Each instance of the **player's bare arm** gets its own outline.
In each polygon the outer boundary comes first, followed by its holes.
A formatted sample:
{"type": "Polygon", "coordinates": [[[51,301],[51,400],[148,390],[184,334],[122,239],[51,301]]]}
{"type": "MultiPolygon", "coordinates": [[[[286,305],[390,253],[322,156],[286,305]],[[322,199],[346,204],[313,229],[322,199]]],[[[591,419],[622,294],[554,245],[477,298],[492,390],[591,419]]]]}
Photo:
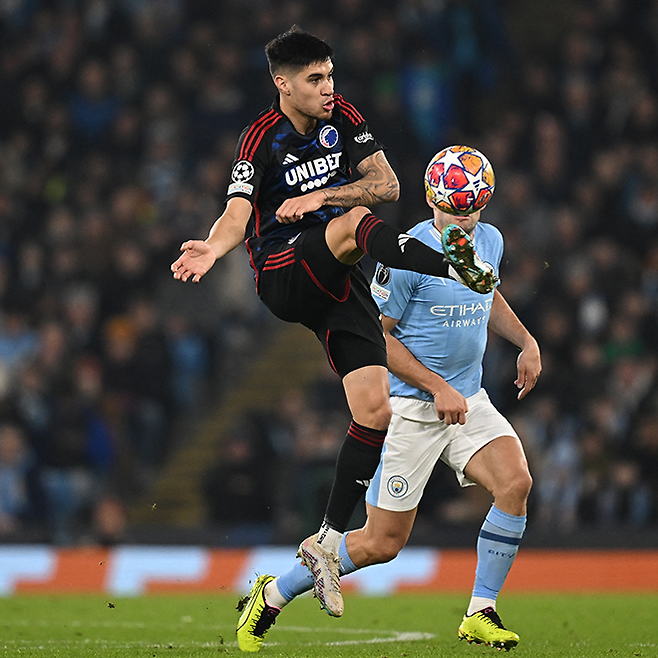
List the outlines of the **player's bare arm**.
{"type": "Polygon", "coordinates": [[[196,283],[209,271],[216,261],[244,241],[246,227],[252,211],[251,203],[242,197],[235,197],[229,200],[225,211],[216,221],[212,227],[206,240],[193,240],[187,241],[181,245],[182,254],[171,266],[174,278],[185,282],[189,279],[196,283]]]}
{"type": "Polygon", "coordinates": [[[535,386],[542,369],[540,349],[537,342],[520,321],[500,292],[495,290],[489,322],[489,328],[499,335],[518,347],[521,351],[517,359],[517,378],[515,384],[519,390],[518,399],[523,399],[535,386]]]}
{"type": "Polygon", "coordinates": [[[389,370],[397,377],[408,384],[433,395],[438,418],[448,425],[465,423],[468,406],[466,398],[449,384],[439,375],[429,369],[416,359],[406,346],[391,334],[391,332],[399,320],[382,315],[382,322],[386,339],[389,370]]]}
{"type": "Polygon", "coordinates": [[[362,205],[368,206],[382,203],[398,201],[399,195],[399,182],[396,175],[383,152],[379,151],[366,158],[357,165],[357,169],[362,177],[353,183],[337,187],[320,190],[324,197],[324,205],[351,207],[362,205]]]}
{"type": "Polygon", "coordinates": [[[325,205],[351,208],[358,206],[366,206],[395,201],[399,198],[399,183],[396,175],[383,152],[379,151],[364,159],[356,168],[362,176],[358,181],[345,185],[317,190],[308,194],[286,200],[276,212],[279,223],[292,223],[301,219],[305,213],[314,211],[325,205]]]}

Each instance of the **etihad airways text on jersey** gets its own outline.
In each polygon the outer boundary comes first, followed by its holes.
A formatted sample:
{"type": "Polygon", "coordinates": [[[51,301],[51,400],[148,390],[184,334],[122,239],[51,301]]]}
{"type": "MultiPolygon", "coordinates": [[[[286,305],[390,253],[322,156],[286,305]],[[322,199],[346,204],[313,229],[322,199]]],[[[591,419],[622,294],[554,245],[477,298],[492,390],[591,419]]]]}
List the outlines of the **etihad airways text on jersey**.
{"type": "Polygon", "coordinates": [[[477,313],[486,313],[491,307],[493,299],[486,299],[483,304],[480,302],[468,304],[442,305],[435,305],[430,308],[430,311],[433,315],[441,317],[447,317],[471,315],[475,315],[477,313]]]}

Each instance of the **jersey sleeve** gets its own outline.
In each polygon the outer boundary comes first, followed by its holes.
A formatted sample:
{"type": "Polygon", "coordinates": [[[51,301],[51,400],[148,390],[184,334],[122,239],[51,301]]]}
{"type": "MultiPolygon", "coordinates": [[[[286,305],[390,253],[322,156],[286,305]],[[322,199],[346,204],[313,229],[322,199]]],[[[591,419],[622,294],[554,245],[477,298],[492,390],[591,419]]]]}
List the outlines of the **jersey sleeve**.
{"type": "Polygon", "coordinates": [[[499,273],[500,266],[502,259],[504,251],[504,239],[499,230],[498,232],[499,236],[498,245],[498,249],[496,259],[496,269],[499,273]]]}
{"type": "Polygon", "coordinates": [[[355,107],[343,99],[341,95],[336,95],[335,100],[336,105],[343,114],[343,131],[345,142],[345,147],[348,153],[349,160],[355,167],[366,158],[378,151],[382,151],[386,148],[375,139],[369,129],[365,120],[355,107]]]}
{"type": "Polygon", "coordinates": [[[500,284],[500,264],[501,264],[504,251],[504,239],[500,230],[492,225],[486,225],[485,227],[489,235],[489,239],[491,242],[491,264],[494,268],[494,271],[499,278],[497,285],[497,288],[500,284]]]}
{"type": "Polygon", "coordinates": [[[262,124],[258,120],[243,130],[238,141],[231,169],[230,180],[226,197],[227,201],[234,197],[241,197],[250,201],[253,205],[266,169],[268,160],[268,152],[267,141],[264,137],[268,124],[262,124]]]}
{"type": "Polygon", "coordinates": [[[417,285],[418,273],[390,268],[379,263],[371,284],[371,293],[383,315],[397,320],[401,319],[417,285]]]}

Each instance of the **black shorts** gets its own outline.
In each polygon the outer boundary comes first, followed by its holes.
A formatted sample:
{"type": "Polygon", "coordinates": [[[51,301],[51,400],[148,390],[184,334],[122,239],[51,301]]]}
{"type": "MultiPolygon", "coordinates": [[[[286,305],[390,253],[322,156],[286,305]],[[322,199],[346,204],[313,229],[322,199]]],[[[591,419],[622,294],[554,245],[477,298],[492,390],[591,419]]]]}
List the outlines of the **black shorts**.
{"type": "Polygon", "coordinates": [[[354,370],[369,365],[387,366],[385,341],[378,307],[371,295],[368,281],[359,266],[340,263],[332,254],[325,240],[326,225],[319,225],[303,231],[294,241],[273,242],[269,245],[266,258],[258,277],[258,294],[266,306],[279,318],[286,321],[300,323],[312,330],[323,344],[332,368],[342,377],[354,370]]]}

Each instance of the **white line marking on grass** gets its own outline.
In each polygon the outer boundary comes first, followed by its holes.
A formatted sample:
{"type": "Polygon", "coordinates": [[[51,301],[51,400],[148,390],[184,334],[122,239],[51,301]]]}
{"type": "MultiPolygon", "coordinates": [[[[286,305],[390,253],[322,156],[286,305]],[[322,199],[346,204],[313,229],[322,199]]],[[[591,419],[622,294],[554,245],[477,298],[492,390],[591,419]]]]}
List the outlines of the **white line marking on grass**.
{"type": "Polygon", "coordinates": [[[353,640],[330,642],[324,643],[325,645],[330,646],[352,645],[359,644],[373,644],[395,642],[400,642],[426,640],[432,639],[436,636],[432,633],[412,632],[395,632],[394,637],[384,638],[373,638],[366,640],[353,640]]]}
{"type": "MultiPolygon", "coordinates": [[[[301,643],[304,646],[334,646],[387,643],[426,640],[433,639],[436,634],[420,632],[401,632],[392,630],[383,632],[391,633],[389,637],[377,637],[366,639],[360,639],[336,641],[329,641],[325,642],[321,641],[301,643]]],[[[306,633],[333,633],[368,635],[382,633],[381,629],[376,630],[360,629],[340,629],[297,627],[288,627],[283,626],[277,627],[277,631],[286,631],[306,633]]],[[[289,642],[265,642],[263,645],[272,646],[292,644],[289,642]]]]}

